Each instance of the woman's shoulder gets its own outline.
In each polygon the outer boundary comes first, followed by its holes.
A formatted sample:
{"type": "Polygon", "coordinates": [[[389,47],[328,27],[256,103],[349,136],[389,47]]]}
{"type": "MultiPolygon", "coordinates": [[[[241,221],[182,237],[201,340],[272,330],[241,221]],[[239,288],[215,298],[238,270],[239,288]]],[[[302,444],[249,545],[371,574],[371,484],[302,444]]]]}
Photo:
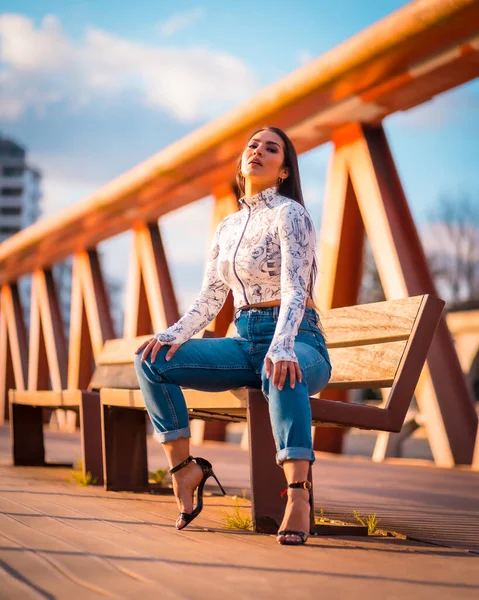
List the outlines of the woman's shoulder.
{"type": "Polygon", "coordinates": [[[284,196],[280,196],[281,200],[278,204],[276,208],[278,212],[285,216],[304,216],[309,219],[311,219],[310,215],[307,209],[303,205],[296,201],[288,197],[284,196]]]}

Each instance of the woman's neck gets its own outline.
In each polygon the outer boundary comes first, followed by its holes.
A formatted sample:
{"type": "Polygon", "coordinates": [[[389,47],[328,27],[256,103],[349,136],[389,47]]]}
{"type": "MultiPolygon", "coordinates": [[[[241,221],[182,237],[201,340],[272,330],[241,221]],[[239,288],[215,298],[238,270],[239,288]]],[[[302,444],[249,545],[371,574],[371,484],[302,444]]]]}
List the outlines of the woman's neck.
{"type": "Polygon", "coordinates": [[[254,196],[264,190],[277,185],[274,183],[255,183],[249,180],[245,180],[245,197],[250,198],[254,196]]]}

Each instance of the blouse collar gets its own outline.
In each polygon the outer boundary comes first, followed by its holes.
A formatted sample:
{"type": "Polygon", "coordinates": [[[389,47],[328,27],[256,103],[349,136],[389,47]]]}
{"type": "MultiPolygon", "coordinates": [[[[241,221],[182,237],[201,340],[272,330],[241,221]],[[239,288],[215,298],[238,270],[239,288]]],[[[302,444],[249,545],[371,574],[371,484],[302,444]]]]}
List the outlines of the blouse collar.
{"type": "Polygon", "coordinates": [[[247,198],[243,196],[239,201],[241,205],[250,207],[251,208],[259,206],[264,203],[269,207],[272,208],[273,202],[279,195],[278,192],[278,186],[274,186],[270,187],[263,190],[251,197],[247,198]]]}

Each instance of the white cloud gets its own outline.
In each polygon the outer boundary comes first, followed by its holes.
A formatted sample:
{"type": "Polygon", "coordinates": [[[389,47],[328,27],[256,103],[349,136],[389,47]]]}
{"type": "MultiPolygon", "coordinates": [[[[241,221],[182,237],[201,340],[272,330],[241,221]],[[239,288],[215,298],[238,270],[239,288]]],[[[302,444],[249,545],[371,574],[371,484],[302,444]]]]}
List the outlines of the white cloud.
{"type": "Polygon", "coordinates": [[[0,34],[2,38],[1,60],[14,68],[24,71],[35,71],[39,70],[46,71],[55,70],[67,64],[71,58],[71,48],[61,29],[60,25],[56,17],[51,15],[43,18],[42,27],[36,30],[31,20],[24,16],[13,14],[0,15],[0,34]]]}
{"type": "Polygon", "coordinates": [[[197,7],[192,10],[174,14],[164,21],[158,23],[157,28],[162,37],[167,38],[172,36],[181,30],[185,29],[192,25],[204,15],[204,7],[197,7]]]}
{"type": "Polygon", "coordinates": [[[258,89],[258,83],[252,71],[242,60],[223,51],[215,51],[203,46],[181,48],[149,45],[116,37],[104,31],[89,26],[81,43],[74,42],[66,36],[57,18],[53,16],[45,17],[37,29],[31,19],[20,15],[5,14],[0,17],[0,82],[2,89],[0,100],[0,118],[17,119],[30,108],[41,114],[63,102],[72,110],[91,105],[99,99],[118,101],[121,94],[128,94],[128,101],[165,112],[181,122],[192,122],[213,117],[244,100],[258,89]]]}

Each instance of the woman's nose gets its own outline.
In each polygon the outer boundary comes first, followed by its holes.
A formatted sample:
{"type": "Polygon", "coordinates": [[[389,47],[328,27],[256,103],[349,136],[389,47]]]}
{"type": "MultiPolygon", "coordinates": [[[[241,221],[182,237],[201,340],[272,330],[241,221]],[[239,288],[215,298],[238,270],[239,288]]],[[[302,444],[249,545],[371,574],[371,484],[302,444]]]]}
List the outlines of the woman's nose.
{"type": "Polygon", "coordinates": [[[261,149],[258,147],[256,147],[253,152],[254,155],[261,154],[261,149]]]}

